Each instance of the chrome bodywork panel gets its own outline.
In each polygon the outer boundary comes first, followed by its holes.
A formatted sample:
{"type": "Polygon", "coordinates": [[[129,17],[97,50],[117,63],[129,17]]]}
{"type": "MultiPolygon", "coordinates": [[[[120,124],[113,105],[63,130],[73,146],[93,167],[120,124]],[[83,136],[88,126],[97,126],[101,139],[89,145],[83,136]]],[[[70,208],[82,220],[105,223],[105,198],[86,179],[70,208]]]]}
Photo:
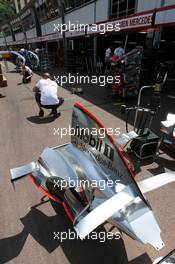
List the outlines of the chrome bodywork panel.
{"type": "Polygon", "coordinates": [[[156,184],[159,187],[174,180],[175,174],[168,173],[165,180],[160,181],[160,176],[155,180],[149,179],[137,184],[133,178],[131,173],[120,151],[106,131],[104,129],[104,138],[100,138],[99,130],[102,126],[95,118],[80,105],[76,105],[73,110],[72,126],[75,130],[75,134],[71,137],[71,143],[53,148],[46,148],[42,153],[37,163],[33,162],[25,166],[11,170],[12,181],[20,178],[24,175],[31,174],[39,186],[56,197],[58,192],[73,211],[74,220],[74,228],[82,239],[88,235],[93,230],[106,221],[108,221],[120,229],[133,238],[145,244],[150,243],[155,249],[160,250],[164,245],[160,235],[160,228],[154,217],[153,213],[149,205],[142,194],[156,188],[156,184]],[[90,136],[82,129],[89,128],[90,136]],[[97,134],[92,134],[93,127],[97,129],[97,134]],[[82,198],[82,187],[86,202],[82,198]],[[55,185],[55,180],[59,181],[55,185]],[[110,180],[112,185],[108,185],[110,180]],[[94,182],[96,182],[96,186],[94,188],[94,182]],[[103,187],[100,185],[103,181],[103,187]]]}
{"type": "Polygon", "coordinates": [[[37,170],[37,166],[36,162],[32,162],[28,164],[23,166],[11,169],[10,168],[11,177],[11,181],[14,181],[25,176],[27,176],[33,172],[37,170]]]}

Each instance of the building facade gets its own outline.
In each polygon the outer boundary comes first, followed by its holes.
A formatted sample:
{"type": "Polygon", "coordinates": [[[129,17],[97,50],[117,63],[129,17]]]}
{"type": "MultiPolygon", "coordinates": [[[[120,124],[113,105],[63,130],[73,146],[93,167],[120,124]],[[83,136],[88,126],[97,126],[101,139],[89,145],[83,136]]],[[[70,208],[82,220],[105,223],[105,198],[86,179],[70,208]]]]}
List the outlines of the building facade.
{"type": "Polygon", "coordinates": [[[161,58],[172,59],[172,52],[175,47],[175,0],[85,0],[14,0],[16,8],[17,14],[10,22],[14,32],[15,40],[13,40],[8,25],[5,24],[0,26],[1,33],[0,44],[1,49],[6,49],[10,47],[16,49],[26,45],[33,49],[40,47],[47,47],[49,52],[53,52],[59,47],[63,47],[65,40],[67,49],[80,49],[84,47],[89,50],[90,55],[95,61],[98,57],[102,60],[105,48],[111,43],[116,43],[116,45],[122,45],[127,51],[138,45],[144,46],[147,42],[147,46],[151,45],[160,49],[161,58]],[[110,24],[108,23],[120,24],[120,32],[108,31],[104,34],[97,32],[93,32],[90,26],[92,24],[110,24]],[[67,24],[70,22],[73,24],[84,24],[88,25],[85,30],[75,31],[67,30],[63,35],[55,28],[63,23],[67,24]],[[161,54],[161,49],[164,50],[164,54],[161,54]]]}

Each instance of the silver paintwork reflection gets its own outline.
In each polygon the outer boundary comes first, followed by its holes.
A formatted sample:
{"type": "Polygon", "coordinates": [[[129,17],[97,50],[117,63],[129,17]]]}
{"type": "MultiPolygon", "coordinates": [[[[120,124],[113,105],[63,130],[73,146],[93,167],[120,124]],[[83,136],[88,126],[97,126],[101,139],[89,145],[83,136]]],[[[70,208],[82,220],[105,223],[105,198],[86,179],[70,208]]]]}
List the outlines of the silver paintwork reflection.
{"type": "Polygon", "coordinates": [[[32,162],[28,164],[23,166],[11,169],[10,170],[11,176],[11,180],[14,181],[26,175],[26,176],[35,171],[36,171],[37,167],[37,166],[36,162],[32,162]]]}
{"type": "MultiPolygon", "coordinates": [[[[76,231],[81,225],[80,233],[84,230],[84,234],[87,234],[109,218],[112,223],[120,228],[132,237],[144,243],[151,243],[155,248],[160,249],[160,245],[163,246],[163,242],[160,238],[160,230],[149,207],[140,192],[138,187],[134,182],[130,185],[126,186],[122,191],[118,193],[119,196],[124,195],[130,198],[127,201],[120,199],[112,205],[110,199],[114,198],[116,194],[116,190],[115,185],[111,188],[107,186],[104,190],[99,190],[103,199],[95,196],[91,206],[92,213],[95,215],[93,220],[86,220],[86,217],[90,217],[91,213],[84,217],[83,223],[80,221],[78,226],[75,227],[76,231]],[[99,213],[96,214],[95,210],[99,210],[99,205],[104,206],[106,201],[109,203],[103,214],[99,213]],[[92,229],[91,223],[97,221],[97,226],[94,224],[92,229]],[[149,226],[149,230],[144,227],[149,226]],[[147,238],[146,234],[150,234],[147,238]],[[96,198],[98,202],[96,204],[96,198]],[[110,215],[109,212],[113,212],[110,215]],[[84,226],[84,220],[86,223],[84,226]]],[[[41,158],[44,163],[44,172],[41,165],[37,167],[35,162],[31,163],[27,166],[11,170],[12,176],[12,180],[22,176],[38,170],[40,169],[41,173],[45,175],[45,179],[52,177],[59,177],[65,180],[73,179],[76,181],[83,179],[87,179],[91,182],[95,179],[97,182],[101,180],[107,181],[110,176],[109,174],[105,174],[97,164],[91,154],[83,152],[70,143],[63,147],[55,149],[45,149],[41,155],[41,158]],[[48,168],[49,173],[46,174],[48,168]]],[[[121,179],[116,177],[117,180],[121,179]]]]}
{"type": "MultiPolygon", "coordinates": [[[[145,244],[149,243],[159,251],[164,245],[160,236],[160,229],[155,219],[151,209],[144,197],[141,191],[146,192],[154,189],[174,180],[173,176],[168,174],[165,180],[160,181],[161,175],[155,180],[149,180],[142,182],[137,185],[125,163],[119,151],[107,134],[102,140],[98,135],[91,137],[86,136],[86,138],[80,137],[78,134],[71,137],[71,143],[53,148],[46,148],[42,153],[37,163],[31,163],[27,166],[16,168],[11,170],[12,180],[18,179],[24,175],[31,173],[39,185],[47,191],[47,181],[51,182],[55,178],[64,180],[69,186],[71,180],[78,185],[80,181],[86,181],[90,184],[84,187],[88,205],[89,211],[83,212],[84,207],[74,198],[73,203],[66,194],[71,193],[68,187],[63,194],[66,201],[71,201],[72,208],[75,213],[75,228],[82,238],[83,238],[106,220],[119,228],[133,238],[145,244]],[[92,188],[89,187],[94,181],[98,184],[93,190],[93,198],[91,202],[92,188]],[[108,186],[109,179],[113,182],[112,186],[108,186]],[[104,184],[104,188],[99,187],[102,180],[104,184]]],[[[88,127],[90,130],[95,127],[100,128],[97,122],[78,108],[74,107],[73,112],[72,127],[79,127],[84,128],[88,127]]],[[[75,191],[79,192],[79,188],[75,187],[75,191]]]]}
{"type": "MultiPolygon", "coordinates": [[[[133,238],[145,243],[150,243],[158,250],[164,246],[164,245],[160,237],[160,229],[153,215],[151,210],[134,180],[130,186],[123,185],[123,190],[117,193],[123,195],[130,197],[129,201],[121,200],[123,199],[116,200],[116,206],[111,204],[110,198],[112,199],[116,194],[116,186],[109,187],[106,185],[104,190],[100,190],[101,196],[102,198],[95,196],[90,208],[94,215],[93,222],[90,217],[89,220],[81,220],[80,223],[75,228],[80,233],[84,232],[86,235],[103,222],[110,218],[110,222],[117,226],[133,238]],[[101,206],[108,201],[109,203],[105,209],[103,214],[95,211],[94,208],[98,209],[100,204],[101,206]],[[109,215],[110,209],[112,209],[111,215],[109,215]],[[92,222],[97,224],[92,226],[92,222]],[[144,227],[148,225],[148,229],[144,227]],[[112,208],[108,207],[112,205],[112,208]]],[[[94,180],[98,181],[102,180],[107,181],[111,175],[104,173],[92,156],[92,153],[84,152],[78,149],[73,144],[68,144],[67,146],[55,149],[45,149],[41,156],[46,165],[49,169],[51,176],[59,177],[68,181],[70,179],[76,182],[83,179],[91,182],[94,180]]],[[[121,181],[121,178],[116,176],[115,180],[121,181]]]]}

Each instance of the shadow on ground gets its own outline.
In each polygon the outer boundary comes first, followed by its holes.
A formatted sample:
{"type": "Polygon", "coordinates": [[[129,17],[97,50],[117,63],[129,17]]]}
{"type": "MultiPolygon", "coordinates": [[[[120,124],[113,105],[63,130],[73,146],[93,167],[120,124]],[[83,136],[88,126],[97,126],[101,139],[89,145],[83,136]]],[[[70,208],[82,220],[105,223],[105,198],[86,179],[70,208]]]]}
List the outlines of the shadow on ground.
{"type": "Polygon", "coordinates": [[[56,120],[55,119],[53,116],[46,117],[42,119],[41,119],[37,116],[30,116],[32,117],[27,117],[27,120],[31,122],[31,123],[40,124],[50,123],[56,120]]]}
{"type": "MultiPolygon", "coordinates": [[[[41,203],[31,208],[31,209],[27,215],[20,219],[23,225],[23,230],[19,234],[9,237],[0,240],[0,249],[1,247],[0,256],[1,264],[5,263],[13,259],[18,256],[21,252],[29,234],[33,237],[33,239],[43,247],[49,253],[51,253],[59,247],[61,247],[64,253],[68,260],[71,264],[86,263],[84,264],[94,263],[105,264],[109,262],[112,264],[116,263],[121,264],[151,264],[152,262],[149,257],[146,253],[133,260],[128,263],[128,260],[124,243],[122,239],[117,240],[115,239],[107,241],[103,243],[98,240],[86,239],[82,241],[79,239],[67,239],[61,242],[58,238],[54,240],[54,232],[58,233],[62,232],[73,231],[72,224],[66,216],[64,211],[61,205],[52,202],[52,205],[57,214],[53,216],[48,216],[43,213],[36,208],[43,203],[41,203]]],[[[100,228],[102,229],[97,232],[103,231],[104,233],[104,228],[100,228]]]]}

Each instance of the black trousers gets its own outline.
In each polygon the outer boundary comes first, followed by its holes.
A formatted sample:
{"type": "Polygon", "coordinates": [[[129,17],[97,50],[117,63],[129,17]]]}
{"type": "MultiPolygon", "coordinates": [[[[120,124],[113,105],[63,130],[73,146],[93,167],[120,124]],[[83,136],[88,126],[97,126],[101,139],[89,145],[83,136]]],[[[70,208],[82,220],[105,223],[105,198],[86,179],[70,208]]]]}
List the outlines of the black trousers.
{"type": "Polygon", "coordinates": [[[23,83],[30,83],[31,82],[31,78],[28,79],[24,78],[22,80],[23,83]]]}
{"type": "Polygon", "coordinates": [[[64,102],[64,99],[62,97],[58,97],[59,101],[59,103],[55,105],[42,105],[41,102],[41,95],[40,93],[36,93],[35,96],[36,102],[43,108],[47,109],[51,109],[54,115],[55,114],[57,113],[57,108],[61,106],[64,102]]]}
{"type": "Polygon", "coordinates": [[[25,79],[30,76],[28,72],[25,72],[24,77],[23,75],[22,82],[25,83],[30,83],[31,81],[31,76],[29,79],[25,79]]]}

